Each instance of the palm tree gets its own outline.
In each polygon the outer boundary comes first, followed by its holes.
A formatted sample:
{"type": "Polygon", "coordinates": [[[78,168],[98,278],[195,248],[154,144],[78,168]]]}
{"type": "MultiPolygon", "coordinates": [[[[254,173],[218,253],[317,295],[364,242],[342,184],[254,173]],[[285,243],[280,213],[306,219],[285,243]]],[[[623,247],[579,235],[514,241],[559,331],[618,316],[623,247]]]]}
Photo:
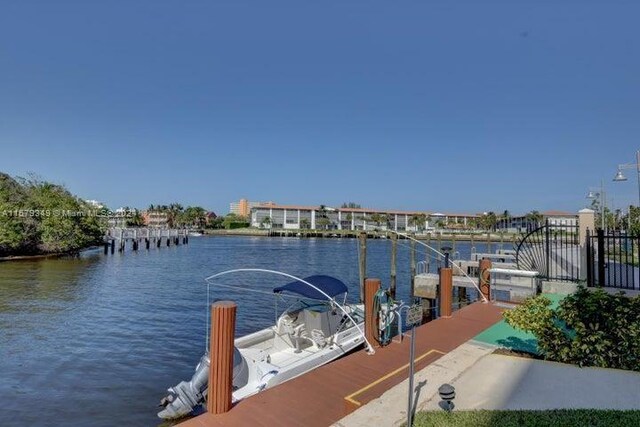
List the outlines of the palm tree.
{"type": "Polygon", "coordinates": [[[542,221],[544,217],[541,213],[536,210],[532,210],[531,212],[527,213],[525,217],[527,221],[527,228],[529,231],[536,228],[539,228],[542,221]]]}
{"type": "Polygon", "coordinates": [[[423,213],[418,213],[420,214],[415,214],[410,217],[409,220],[409,225],[416,227],[418,231],[423,231],[427,220],[427,216],[423,213]]]}
{"type": "Polygon", "coordinates": [[[308,219],[306,218],[302,218],[300,221],[300,228],[303,229],[307,229],[310,227],[310,223],[308,219]]]}
{"type": "Polygon", "coordinates": [[[267,216],[268,217],[263,218],[263,220],[261,222],[261,226],[265,226],[265,227],[269,228],[271,224],[271,218],[267,216]]]}

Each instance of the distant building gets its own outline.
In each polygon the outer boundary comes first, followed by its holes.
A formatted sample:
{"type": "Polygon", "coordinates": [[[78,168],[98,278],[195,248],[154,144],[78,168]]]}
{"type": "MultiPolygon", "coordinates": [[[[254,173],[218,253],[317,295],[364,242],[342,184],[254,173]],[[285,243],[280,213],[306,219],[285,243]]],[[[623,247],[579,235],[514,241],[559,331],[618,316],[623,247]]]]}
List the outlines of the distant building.
{"type": "Polygon", "coordinates": [[[466,227],[469,219],[479,217],[475,214],[444,214],[440,213],[432,214],[428,212],[372,209],[360,208],[338,208],[323,206],[278,205],[273,203],[266,203],[251,208],[251,225],[255,227],[268,228],[293,229],[355,230],[386,230],[420,232],[433,229],[434,219],[445,225],[458,224],[462,227],[466,227]]]}
{"type": "Polygon", "coordinates": [[[120,207],[113,212],[109,217],[107,222],[109,227],[123,228],[127,228],[127,221],[130,217],[132,211],[124,207],[120,207]]]}
{"type": "Polygon", "coordinates": [[[210,211],[205,214],[205,223],[208,225],[214,220],[218,217],[217,216],[214,211],[210,211]]]}
{"type": "Polygon", "coordinates": [[[102,202],[95,200],[85,200],[85,203],[89,204],[91,206],[96,209],[101,209],[105,208],[105,204],[102,202]]]}
{"type": "Polygon", "coordinates": [[[154,210],[147,210],[142,212],[142,216],[145,226],[152,228],[168,228],[168,214],[165,212],[154,210]]]}
{"type": "Polygon", "coordinates": [[[230,207],[229,212],[236,215],[245,217],[249,217],[252,208],[258,206],[266,204],[273,203],[274,202],[253,202],[243,198],[238,201],[239,202],[234,202],[230,203],[230,207]]]}
{"type": "Polygon", "coordinates": [[[499,219],[496,225],[497,231],[502,231],[516,233],[527,233],[543,225],[548,221],[551,229],[555,229],[564,228],[564,226],[575,227],[578,225],[578,215],[568,212],[553,210],[541,212],[541,220],[537,222],[530,218],[528,214],[514,215],[507,219],[499,219]]]}

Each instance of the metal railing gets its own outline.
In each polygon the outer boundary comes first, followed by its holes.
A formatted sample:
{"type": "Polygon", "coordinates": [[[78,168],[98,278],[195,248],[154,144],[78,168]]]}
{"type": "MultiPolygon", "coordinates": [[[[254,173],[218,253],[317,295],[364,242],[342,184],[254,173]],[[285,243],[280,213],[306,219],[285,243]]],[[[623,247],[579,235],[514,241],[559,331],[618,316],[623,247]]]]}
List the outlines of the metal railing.
{"type": "Polygon", "coordinates": [[[545,224],[529,233],[523,237],[517,247],[516,254],[516,261],[518,269],[524,270],[537,271],[542,279],[564,281],[578,281],[580,266],[580,249],[578,239],[578,225],[552,224],[547,220],[545,224]]]}
{"type": "Polygon", "coordinates": [[[595,234],[587,231],[587,278],[588,286],[598,286],[632,290],[640,290],[640,236],[631,236],[619,231],[598,229],[595,234]]]}

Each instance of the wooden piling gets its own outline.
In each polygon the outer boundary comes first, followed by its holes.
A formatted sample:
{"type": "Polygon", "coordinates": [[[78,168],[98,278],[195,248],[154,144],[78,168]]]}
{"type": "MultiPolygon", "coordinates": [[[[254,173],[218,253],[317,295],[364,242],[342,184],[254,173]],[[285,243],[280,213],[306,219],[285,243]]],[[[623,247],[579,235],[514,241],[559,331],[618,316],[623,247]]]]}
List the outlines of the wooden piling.
{"type": "Polygon", "coordinates": [[[447,318],[451,317],[452,311],[453,289],[452,273],[452,269],[443,267],[444,268],[440,268],[440,317],[447,318]]]}
{"type": "Polygon", "coordinates": [[[230,411],[232,404],[232,384],[234,343],[236,312],[237,306],[233,301],[218,301],[211,306],[210,351],[210,363],[208,389],[207,411],[212,414],[220,414],[230,411]]]}
{"type": "Polygon", "coordinates": [[[109,250],[109,244],[110,243],[106,242],[104,244],[104,255],[107,255],[109,250]]]}
{"type": "Polygon", "coordinates": [[[364,292],[365,316],[365,336],[367,340],[371,345],[375,345],[379,344],[378,341],[379,332],[378,328],[379,322],[379,313],[375,313],[373,309],[375,295],[381,287],[381,283],[380,279],[375,279],[365,279],[364,292]]]}
{"type": "Polygon", "coordinates": [[[492,264],[490,260],[482,258],[479,262],[479,287],[482,294],[486,299],[486,300],[490,300],[491,293],[490,286],[490,275],[489,270],[492,264]]]}
{"type": "Polygon", "coordinates": [[[397,274],[396,270],[397,250],[397,234],[393,233],[391,235],[391,258],[390,289],[390,293],[392,298],[396,299],[396,284],[397,274]]]}
{"type": "Polygon", "coordinates": [[[145,238],[145,242],[146,250],[149,250],[150,248],[150,240],[147,236],[147,238],[145,238]]]}
{"type": "Polygon", "coordinates": [[[161,237],[159,237],[158,239],[157,237],[156,246],[158,248],[160,248],[161,244],[161,237]]]}
{"type": "Polygon", "coordinates": [[[112,239],[111,242],[111,247],[110,251],[112,255],[115,253],[115,239],[112,239]]]}
{"type": "Polygon", "coordinates": [[[365,292],[364,290],[366,275],[366,267],[367,245],[367,234],[362,232],[359,236],[359,267],[360,289],[360,302],[364,302],[364,296],[365,292]]]}

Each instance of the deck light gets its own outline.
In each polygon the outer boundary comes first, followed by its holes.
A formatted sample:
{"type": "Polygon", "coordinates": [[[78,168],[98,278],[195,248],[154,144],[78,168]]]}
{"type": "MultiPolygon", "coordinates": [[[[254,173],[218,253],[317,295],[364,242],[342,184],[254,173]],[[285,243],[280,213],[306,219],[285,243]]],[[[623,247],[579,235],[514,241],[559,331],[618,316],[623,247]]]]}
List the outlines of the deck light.
{"type": "Polygon", "coordinates": [[[439,387],[438,392],[442,400],[440,403],[440,407],[444,409],[445,411],[449,412],[453,410],[455,406],[453,400],[455,397],[455,388],[451,385],[445,383],[439,387]]]}

